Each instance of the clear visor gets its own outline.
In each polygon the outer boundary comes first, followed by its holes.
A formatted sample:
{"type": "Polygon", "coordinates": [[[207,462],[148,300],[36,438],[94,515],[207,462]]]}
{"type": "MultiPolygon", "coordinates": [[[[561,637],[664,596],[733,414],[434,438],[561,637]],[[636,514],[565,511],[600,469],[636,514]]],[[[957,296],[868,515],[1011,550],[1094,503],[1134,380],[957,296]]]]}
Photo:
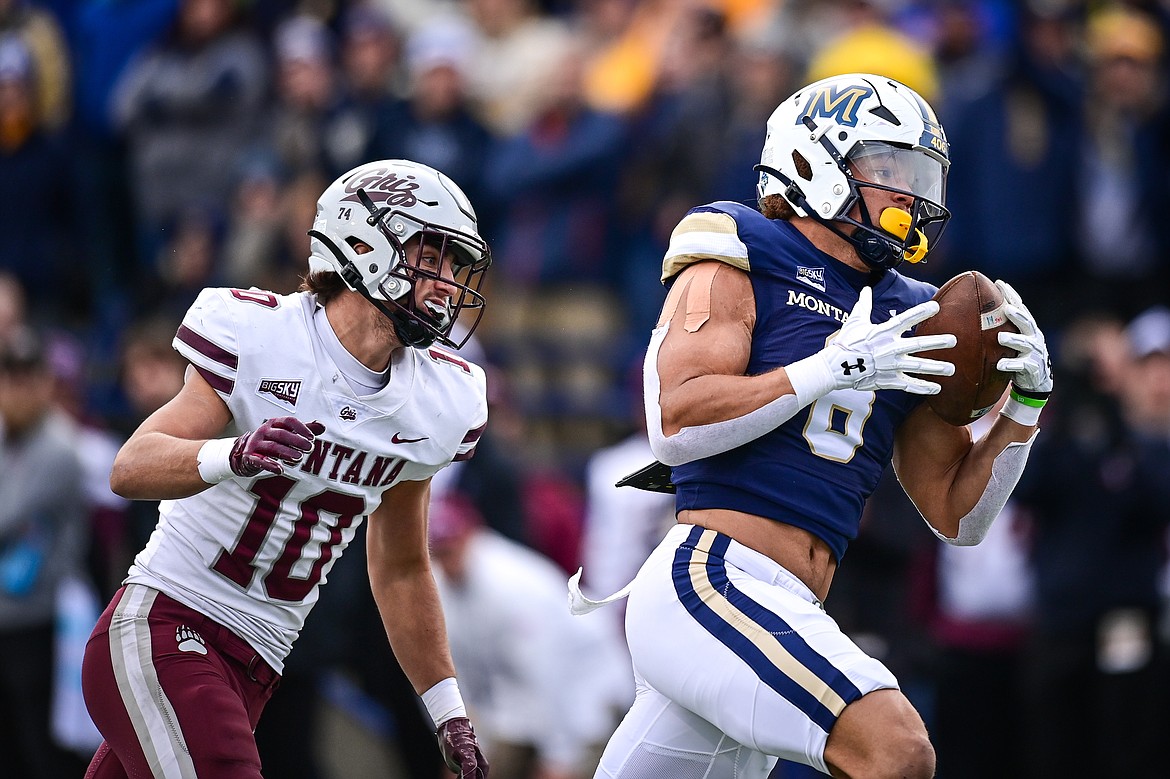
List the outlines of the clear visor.
{"type": "Polygon", "coordinates": [[[942,162],[921,150],[908,149],[881,142],[861,141],[854,146],[847,158],[857,177],[867,182],[886,188],[909,193],[938,205],[945,205],[945,188],[946,168],[942,162]]]}

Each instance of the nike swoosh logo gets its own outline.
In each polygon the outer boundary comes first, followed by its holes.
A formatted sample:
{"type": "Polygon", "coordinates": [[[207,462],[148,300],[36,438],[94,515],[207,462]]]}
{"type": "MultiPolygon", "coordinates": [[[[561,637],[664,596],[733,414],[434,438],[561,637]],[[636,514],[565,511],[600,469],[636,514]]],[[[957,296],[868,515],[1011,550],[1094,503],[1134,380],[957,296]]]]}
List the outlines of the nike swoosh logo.
{"type": "Polygon", "coordinates": [[[429,437],[424,436],[419,438],[403,438],[396,432],[392,437],[391,444],[398,444],[413,443],[425,440],[429,437]]]}

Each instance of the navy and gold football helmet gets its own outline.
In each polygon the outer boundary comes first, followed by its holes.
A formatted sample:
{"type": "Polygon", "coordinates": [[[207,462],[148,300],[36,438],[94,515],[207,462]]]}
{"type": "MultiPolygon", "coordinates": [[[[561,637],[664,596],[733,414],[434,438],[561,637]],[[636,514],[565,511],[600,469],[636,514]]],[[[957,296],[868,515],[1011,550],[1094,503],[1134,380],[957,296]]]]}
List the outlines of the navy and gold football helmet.
{"type": "Polygon", "coordinates": [[[951,217],[944,205],[946,176],[949,165],[949,145],[932,108],[914,90],[889,78],[866,74],[847,74],[824,79],[802,88],[779,105],[768,120],[766,139],[759,164],[758,197],[780,194],[798,215],[815,219],[853,244],[864,261],[874,268],[891,268],[905,261],[922,262],[951,217]],[[880,214],[870,214],[861,192],[866,186],[911,196],[909,209],[887,208],[880,214]]]}

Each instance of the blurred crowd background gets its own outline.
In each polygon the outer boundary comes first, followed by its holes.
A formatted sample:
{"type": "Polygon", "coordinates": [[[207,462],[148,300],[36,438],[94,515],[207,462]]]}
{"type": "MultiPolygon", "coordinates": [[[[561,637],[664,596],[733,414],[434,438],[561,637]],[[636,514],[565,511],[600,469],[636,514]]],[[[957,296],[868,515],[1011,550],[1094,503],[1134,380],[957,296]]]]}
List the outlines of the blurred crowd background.
{"type": "MultiPolygon", "coordinates": [[[[903,270],[937,284],[968,268],[1011,281],[1036,315],[1053,351],[1057,386],[1023,482],[986,542],[973,550],[940,546],[890,477],[874,496],[826,605],[844,629],[896,673],[933,733],[942,777],[1170,777],[1162,746],[1170,721],[1167,531],[1170,524],[1170,262],[1166,40],[1170,3],[1033,0],[0,0],[0,648],[0,749],[17,760],[10,776],[80,777],[94,741],[77,694],[77,647],[155,523],[155,505],[122,501],[108,492],[108,468],[121,440],[179,389],[185,365],[169,344],[182,314],[203,286],[236,286],[293,292],[304,270],[316,197],[330,180],[361,161],[402,156],[446,171],[471,197],[496,258],[487,282],[488,311],[470,351],[489,371],[492,421],[475,457],[438,478],[432,537],[460,682],[499,779],[584,778],[632,694],[618,605],[574,621],[566,616],[564,580],[584,562],[587,590],[605,595],[626,583],[670,521],[671,499],[612,486],[615,479],[650,461],[640,413],[640,357],[663,298],[658,267],[671,229],[689,207],[713,200],[751,201],[767,115],[800,84],[838,72],[874,72],[905,81],[935,105],[953,147],[947,202],[955,217],[928,264],[903,270]]],[[[427,723],[385,644],[357,549],[334,568],[258,732],[267,776],[282,779],[379,776],[438,777],[440,768],[427,723]]],[[[808,775],[781,764],[777,778],[808,775]]]]}

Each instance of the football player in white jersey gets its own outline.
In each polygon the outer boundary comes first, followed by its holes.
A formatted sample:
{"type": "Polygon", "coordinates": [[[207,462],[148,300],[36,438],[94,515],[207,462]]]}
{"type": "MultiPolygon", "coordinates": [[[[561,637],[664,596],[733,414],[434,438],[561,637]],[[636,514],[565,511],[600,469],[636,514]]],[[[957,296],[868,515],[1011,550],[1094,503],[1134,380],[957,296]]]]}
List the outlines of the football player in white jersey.
{"type": "Polygon", "coordinates": [[[99,622],[88,646],[82,673],[86,703],[105,739],[86,777],[259,779],[260,761],[252,732],[327,573],[366,519],[369,578],[394,652],[437,725],[439,744],[448,766],[462,777],[487,777],[487,767],[459,694],[428,554],[426,532],[430,477],[452,461],[470,458],[488,418],[484,372],[447,349],[461,346],[482,316],[484,301],[479,288],[491,257],[468,199],[448,177],[419,163],[393,160],[364,164],[339,178],[321,194],[311,235],[309,273],[297,294],[279,295],[255,289],[204,289],[185,317],[173,344],[190,362],[185,385],[175,398],[145,421],[121,449],[110,476],[113,489],[127,498],[161,500],[159,524],[99,622]],[[451,330],[463,313],[464,335],[456,342],[451,330]]]}

